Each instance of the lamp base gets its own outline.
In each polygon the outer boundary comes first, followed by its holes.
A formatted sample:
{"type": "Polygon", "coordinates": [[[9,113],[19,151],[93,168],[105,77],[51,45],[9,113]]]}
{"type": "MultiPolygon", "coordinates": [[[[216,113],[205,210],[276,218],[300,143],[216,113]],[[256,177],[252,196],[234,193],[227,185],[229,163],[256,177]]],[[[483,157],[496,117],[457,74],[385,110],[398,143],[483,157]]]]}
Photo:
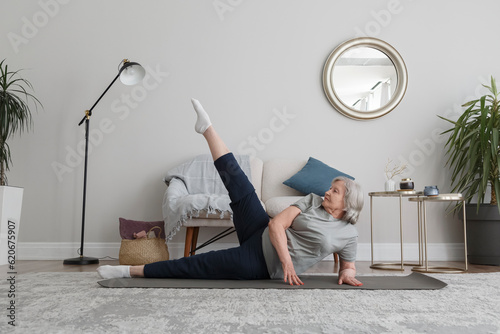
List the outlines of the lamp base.
{"type": "Polygon", "coordinates": [[[66,259],[64,260],[63,264],[68,265],[82,265],[95,264],[99,264],[99,259],[91,257],[87,257],[81,256],[76,258],[66,259]]]}

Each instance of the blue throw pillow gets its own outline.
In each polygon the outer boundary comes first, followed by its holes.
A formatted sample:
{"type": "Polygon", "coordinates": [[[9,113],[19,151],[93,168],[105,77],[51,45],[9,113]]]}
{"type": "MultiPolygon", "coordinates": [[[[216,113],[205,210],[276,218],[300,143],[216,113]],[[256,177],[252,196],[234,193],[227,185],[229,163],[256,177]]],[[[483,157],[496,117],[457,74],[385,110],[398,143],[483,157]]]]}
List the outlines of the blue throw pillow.
{"type": "Polygon", "coordinates": [[[355,178],[327,165],[311,156],[305,166],[297,173],[282,183],[305,194],[313,193],[323,197],[325,193],[330,188],[332,180],[336,177],[340,176],[344,176],[354,180],[355,178]]]}

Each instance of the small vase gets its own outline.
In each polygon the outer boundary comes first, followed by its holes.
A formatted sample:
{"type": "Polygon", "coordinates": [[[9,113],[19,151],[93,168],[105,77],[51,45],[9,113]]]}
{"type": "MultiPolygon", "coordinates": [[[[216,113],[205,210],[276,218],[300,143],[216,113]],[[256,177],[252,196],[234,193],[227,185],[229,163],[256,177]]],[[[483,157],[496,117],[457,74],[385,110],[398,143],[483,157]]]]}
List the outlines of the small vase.
{"type": "Polygon", "coordinates": [[[435,196],[439,195],[439,190],[437,186],[425,186],[424,191],[424,195],[427,196],[435,196]]]}
{"type": "Polygon", "coordinates": [[[390,179],[385,182],[385,191],[395,191],[396,189],[396,182],[394,180],[390,179]]]}

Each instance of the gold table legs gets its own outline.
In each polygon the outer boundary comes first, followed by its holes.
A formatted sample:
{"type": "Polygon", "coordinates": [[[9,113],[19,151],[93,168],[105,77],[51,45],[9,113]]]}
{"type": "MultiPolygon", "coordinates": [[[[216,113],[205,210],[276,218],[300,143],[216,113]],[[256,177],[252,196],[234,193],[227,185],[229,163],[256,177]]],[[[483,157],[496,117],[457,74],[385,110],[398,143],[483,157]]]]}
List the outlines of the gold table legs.
{"type": "MultiPolygon", "coordinates": [[[[404,196],[419,196],[419,193],[409,193],[385,192],[379,192],[377,193],[369,193],[370,197],[370,207],[371,241],[371,263],[370,268],[375,269],[404,271],[404,266],[419,266],[423,265],[422,258],[422,254],[421,245],[419,241],[419,264],[411,263],[404,263],[403,238],[403,221],[402,198],[404,196]],[[400,257],[401,261],[396,263],[374,263],[374,251],[373,228],[373,197],[399,197],[399,209],[400,241],[400,257]]],[[[418,230],[420,231],[420,218],[418,230]]],[[[420,210],[418,210],[418,214],[420,215],[420,210]]]]}
{"type": "Polygon", "coordinates": [[[447,194],[443,195],[439,195],[434,197],[410,198],[409,201],[417,201],[419,206],[419,211],[421,210],[422,214],[419,214],[419,248],[423,249],[423,254],[424,264],[413,268],[412,271],[424,273],[462,273],[468,271],[467,246],[465,201],[460,194],[447,194]],[[427,230],[426,207],[426,201],[461,201],[462,203],[463,213],[464,247],[465,251],[464,252],[465,259],[464,268],[439,266],[429,266],[428,262],[427,241],[427,230]],[[420,225],[420,217],[423,216],[423,223],[420,225]],[[423,238],[420,238],[420,234],[423,234],[423,238]],[[454,195],[456,196],[449,196],[454,195]]]}

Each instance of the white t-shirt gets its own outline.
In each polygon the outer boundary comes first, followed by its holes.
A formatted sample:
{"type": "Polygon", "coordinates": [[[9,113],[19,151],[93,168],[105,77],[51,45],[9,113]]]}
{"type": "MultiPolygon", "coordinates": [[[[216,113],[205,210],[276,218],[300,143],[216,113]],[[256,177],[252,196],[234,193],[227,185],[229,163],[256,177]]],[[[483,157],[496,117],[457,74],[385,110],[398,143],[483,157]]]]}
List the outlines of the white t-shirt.
{"type": "MultiPolygon", "coordinates": [[[[320,196],[314,194],[310,194],[293,204],[302,211],[294,220],[291,225],[286,231],[288,248],[296,273],[300,274],[327,256],[333,253],[338,253],[341,259],[348,262],[354,262],[356,257],[358,233],[354,225],[342,220],[337,219],[332,216],[323,208],[321,204],[323,200],[320,196]]],[[[270,277],[274,279],[283,278],[283,270],[277,253],[271,242],[269,235],[269,228],[267,227],[262,236],[263,251],[270,277]]]]}

